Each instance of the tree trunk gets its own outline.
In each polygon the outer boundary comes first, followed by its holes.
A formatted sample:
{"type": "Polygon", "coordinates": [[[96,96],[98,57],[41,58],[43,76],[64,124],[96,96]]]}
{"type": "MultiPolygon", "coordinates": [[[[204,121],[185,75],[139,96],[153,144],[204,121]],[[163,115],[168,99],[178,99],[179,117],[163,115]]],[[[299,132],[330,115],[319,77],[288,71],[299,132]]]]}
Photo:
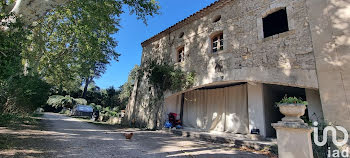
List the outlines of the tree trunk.
{"type": "Polygon", "coordinates": [[[85,100],[86,99],[86,95],[88,88],[89,85],[92,80],[92,76],[90,80],[90,77],[87,77],[85,80],[85,84],[83,94],[82,96],[85,100]]]}

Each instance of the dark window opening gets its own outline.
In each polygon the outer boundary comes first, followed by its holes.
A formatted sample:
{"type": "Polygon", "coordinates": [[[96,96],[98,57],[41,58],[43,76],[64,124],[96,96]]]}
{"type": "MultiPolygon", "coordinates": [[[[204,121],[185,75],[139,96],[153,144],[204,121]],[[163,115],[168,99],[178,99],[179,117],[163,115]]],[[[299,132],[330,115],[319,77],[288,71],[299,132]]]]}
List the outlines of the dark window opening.
{"type": "Polygon", "coordinates": [[[213,23],[215,23],[221,20],[221,15],[219,15],[215,17],[213,21],[213,23]]]}
{"type": "Polygon", "coordinates": [[[183,38],[184,34],[184,32],[182,32],[179,34],[179,38],[183,38]]]}
{"type": "Polygon", "coordinates": [[[178,57],[178,60],[176,61],[181,62],[185,61],[184,60],[184,47],[180,47],[182,48],[178,49],[177,53],[178,57]]]}
{"type": "Polygon", "coordinates": [[[263,19],[263,24],[264,38],[272,36],[276,34],[282,33],[288,31],[289,31],[287,15],[286,9],[284,8],[269,15],[264,18],[263,19]]]}
{"type": "Polygon", "coordinates": [[[217,35],[212,38],[212,52],[215,53],[220,50],[221,50],[225,49],[223,47],[224,44],[223,33],[221,33],[217,35]]]}

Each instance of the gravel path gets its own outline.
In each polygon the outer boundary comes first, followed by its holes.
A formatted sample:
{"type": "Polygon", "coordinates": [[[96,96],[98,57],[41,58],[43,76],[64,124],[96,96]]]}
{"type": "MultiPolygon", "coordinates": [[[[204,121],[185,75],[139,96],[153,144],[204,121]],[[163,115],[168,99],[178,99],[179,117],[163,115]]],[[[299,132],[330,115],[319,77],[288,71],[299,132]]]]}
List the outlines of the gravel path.
{"type": "Polygon", "coordinates": [[[43,130],[30,130],[14,131],[6,129],[0,129],[0,133],[15,135],[20,142],[20,146],[14,150],[0,151],[0,157],[77,157],[85,158],[122,157],[226,157],[249,158],[263,158],[265,156],[254,153],[238,151],[227,147],[202,141],[182,137],[178,137],[163,131],[141,131],[134,129],[112,129],[85,122],[81,120],[72,118],[57,114],[51,113],[45,113],[42,122],[44,126],[43,130]],[[133,131],[134,133],[132,140],[126,140],[122,133],[133,131]]]}

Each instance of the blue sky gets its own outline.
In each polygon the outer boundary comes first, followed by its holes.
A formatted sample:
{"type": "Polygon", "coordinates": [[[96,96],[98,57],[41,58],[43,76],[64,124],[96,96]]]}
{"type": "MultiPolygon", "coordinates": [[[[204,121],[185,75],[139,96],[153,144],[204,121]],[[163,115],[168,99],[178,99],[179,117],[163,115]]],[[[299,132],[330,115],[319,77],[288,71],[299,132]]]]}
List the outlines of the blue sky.
{"type": "Polygon", "coordinates": [[[155,17],[149,17],[147,27],[141,20],[137,20],[135,15],[129,15],[129,13],[126,13],[121,16],[121,28],[119,32],[114,36],[118,42],[118,47],[115,48],[118,53],[122,53],[119,59],[119,62],[113,61],[111,63],[107,68],[106,73],[100,78],[96,80],[96,85],[102,88],[107,88],[111,86],[118,87],[126,82],[130,71],[136,64],[140,65],[142,50],[141,43],[149,38],[171,26],[181,20],[196,12],[214,2],[216,0],[158,0],[161,7],[160,11],[160,15],[156,15],[155,17]]]}

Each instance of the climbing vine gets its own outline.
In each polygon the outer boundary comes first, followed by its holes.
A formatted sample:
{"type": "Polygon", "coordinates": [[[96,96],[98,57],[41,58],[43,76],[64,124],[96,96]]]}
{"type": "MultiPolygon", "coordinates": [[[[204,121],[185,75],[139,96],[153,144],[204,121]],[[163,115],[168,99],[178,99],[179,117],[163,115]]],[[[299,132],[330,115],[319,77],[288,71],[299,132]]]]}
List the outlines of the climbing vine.
{"type": "Polygon", "coordinates": [[[150,60],[144,64],[143,68],[139,70],[139,79],[145,75],[148,79],[150,84],[154,88],[153,93],[150,98],[148,106],[149,108],[149,112],[155,116],[148,116],[148,122],[153,122],[154,127],[149,127],[154,130],[160,125],[161,117],[162,105],[164,105],[164,91],[170,91],[174,92],[179,91],[190,88],[194,84],[195,80],[195,72],[185,72],[179,69],[172,65],[165,63],[158,63],[159,60],[150,60]]]}
{"type": "Polygon", "coordinates": [[[184,72],[180,69],[175,68],[173,65],[169,65],[165,63],[158,64],[155,60],[148,62],[148,66],[146,67],[146,71],[148,75],[149,81],[151,85],[163,92],[168,90],[173,91],[179,91],[181,90],[190,88],[194,83],[195,79],[195,72],[184,72]]]}

